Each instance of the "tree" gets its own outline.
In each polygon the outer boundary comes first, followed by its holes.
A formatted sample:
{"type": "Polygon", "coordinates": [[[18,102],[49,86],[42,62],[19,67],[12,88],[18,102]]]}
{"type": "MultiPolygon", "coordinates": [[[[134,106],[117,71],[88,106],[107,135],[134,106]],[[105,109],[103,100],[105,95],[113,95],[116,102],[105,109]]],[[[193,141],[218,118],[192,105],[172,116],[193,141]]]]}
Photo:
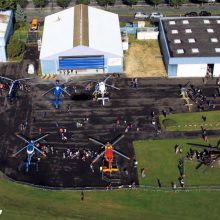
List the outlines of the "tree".
{"type": "Polygon", "coordinates": [[[177,8],[184,3],[185,3],[185,0],[170,0],[170,3],[171,5],[176,7],[177,8]]]}
{"type": "Polygon", "coordinates": [[[0,10],[15,9],[16,7],[16,0],[0,0],[0,10]]]}
{"type": "Polygon", "coordinates": [[[98,4],[102,6],[105,6],[107,9],[108,5],[114,5],[116,1],[117,0],[97,0],[98,4]]]}
{"type": "Polygon", "coordinates": [[[16,22],[20,23],[21,22],[25,22],[26,20],[26,16],[25,18],[24,12],[20,5],[21,4],[17,4],[17,7],[15,13],[15,18],[16,22]]]}
{"type": "Polygon", "coordinates": [[[154,3],[154,8],[158,8],[157,7],[161,2],[161,0],[150,0],[153,5],[154,3]]]}
{"type": "Polygon", "coordinates": [[[46,0],[33,0],[33,5],[34,3],[35,7],[40,7],[41,8],[45,6],[46,2],[46,0]]]}
{"type": "Polygon", "coordinates": [[[56,3],[57,1],[57,5],[63,8],[69,7],[68,6],[71,0],[57,0],[56,3]]]}
{"type": "Polygon", "coordinates": [[[76,4],[80,4],[89,5],[90,4],[90,0],[77,0],[76,3],[76,4]]]}
{"type": "Polygon", "coordinates": [[[18,4],[23,8],[26,6],[28,2],[26,1],[28,0],[15,0],[16,4],[18,4]]]}
{"type": "Polygon", "coordinates": [[[131,6],[132,8],[134,4],[135,5],[136,5],[138,1],[139,0],[123,0],[124,3],[131,6]]]}
{"type": "Polygon", "coordinates": [[[7,53],[9,58],[13,58],[18,56],[22,54],[25,50],[26,46],[24,42],[23,44],[23,42],[18,40],[15,38],[11,37],[7,46],[7,53]]]}

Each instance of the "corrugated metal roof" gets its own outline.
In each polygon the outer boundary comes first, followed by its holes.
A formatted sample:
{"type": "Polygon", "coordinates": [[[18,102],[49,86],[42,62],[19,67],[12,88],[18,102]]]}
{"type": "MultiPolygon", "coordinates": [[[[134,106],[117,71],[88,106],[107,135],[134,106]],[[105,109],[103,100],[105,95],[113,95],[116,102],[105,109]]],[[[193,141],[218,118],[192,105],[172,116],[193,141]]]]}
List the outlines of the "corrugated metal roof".
{"type": "Polygon", "coordinates": [[[44,29],[42,41],[42,45],[40,55],[40,59],[55,56],[72,49],[80,45],[88,47],[93,49],[98,50],[103,54],[104,52],[110,54],[119,56],[123,56],[122,44],[121,39],[120,31],[119,18],[117,14],[112,13],[92,7],[85,5],[78,5],[76,6],[59,12],[48,16],[45,19],[44,25],[44,29]]]}

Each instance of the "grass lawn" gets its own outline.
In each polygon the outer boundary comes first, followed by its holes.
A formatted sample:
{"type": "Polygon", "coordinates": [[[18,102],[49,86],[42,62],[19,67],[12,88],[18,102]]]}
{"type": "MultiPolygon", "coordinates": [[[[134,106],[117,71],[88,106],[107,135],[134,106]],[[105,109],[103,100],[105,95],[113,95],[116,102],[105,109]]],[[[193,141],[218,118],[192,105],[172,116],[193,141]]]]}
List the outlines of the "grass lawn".
{"type": "Polygon", "coordinates": [[[170,114],[166,116],[166,118],[162,115],[160,115],[160,122],[162,129],[164,129],[170,131],[186,131],[201,130],[201,126],[209,130],[215,130],[220,129],[220,111],[209,111],[207,112],[200,112],[184,113],[170,114]],[[206,121],[202,120],[202,116],[206,116],[206,121]],[[167,123],[167,127],[165,121],[163,121],[167,119],[168,125],[167,123]]]}
{"type": "Polygon", "coordinates": [[[96,191],[89,191],[84,192],[84,201],[80,200],[80,191],[50,191],[38,189],[20,185],[10,182],[4,180],[0,180],[0,209],[4,210],[0,218],[2,220],[77,220],[81,219],[96,220],[102,219],[106,220],[110,219],[125,220],[153,220],[193,220],[198,219],[203,220],[210,219],[215,220],[219,219],[219,212],[220,204],[219,202],[220,192],[201,192],[197,191],[191,192],[157,192],[141,190],[96,191]]]}
{"type": "MultiPolygon", "coordinates": [[[[178,177],[180,176],[178,168],[178,163],[180,158],[184,157],[187,153],[190,147],[187,143],[191,143],[204,144],[203,140],[201,139],[169,139],[159,140],[137,141],[134,142],[134,146],[135,150],[136,158],[138,162],[138,170],[139,180],[140,185],[153,186],[157,186],[157,178],[159,178],[163,186],[171,186],[171,181],[174,181],[179,187],[178,177]],[[183,154],[176,154],[174,148],[177,143],[183,148],[183,154]],[[146,177],[141,177],[140,169],[145,167],[146,171],[146,177]]],[[[185,183],[186,186],[214,186],[219,185],[220,181],[220,166],[219,162],[214,168],[209,168],[202,166],[196,170],[195,168],[198,163],[193,161],[186,160],[185,163],[185,176],[186,174],[185,183]]],[[[217,138],[213,138],[208,141],[215,146],[219,139],[217,138]]],[[[199,147],[198,151],[202,151],[199,147]]]]}

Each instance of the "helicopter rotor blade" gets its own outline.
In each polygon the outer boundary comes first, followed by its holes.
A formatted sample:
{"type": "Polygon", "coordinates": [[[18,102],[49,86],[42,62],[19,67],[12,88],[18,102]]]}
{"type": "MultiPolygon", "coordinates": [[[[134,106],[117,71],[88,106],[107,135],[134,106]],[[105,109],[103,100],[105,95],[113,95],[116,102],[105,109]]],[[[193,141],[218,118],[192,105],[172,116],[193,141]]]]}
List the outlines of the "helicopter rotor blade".
{"type": "Polygon", "coordinates": [[[38,142],[42,139],[48,136],[50,134],[47,134],[43,136],[34,141],[34,143],[38,142]]]}
{"type": "Polygon", "coordinates": [[[105,151],[102,152],[96,156],[96,157],[92,162],[92,164],[96,162],[100,157],[104,155],[105,151]]]}
{"type": "Polygon", "coordinates": [[[43,96],[47,94],[52,91],[55,87],[52,87],[52,88],[48,90],[43,94],[41,95],[43,96]]]}
{"type": "Polygon", "coordinates": [[[35,78],[20,78],[22,79],[13,80],[16,81],[22,81],[34,79],[35,78]]]}
{"type": "Polygon", "coordinates": [[[27,145],[21,149],[14,154],[12,155],[15,156],[21,152],[26,148],[29,146],[27,145]]]}
{"type": "Polygon", "coordinates": [[[12,82],[15,81],[7,77],[0,76],[0,78],[8,80],[12,82]]]}
{"type": "Polygon", "coordinates": [[[113,88],[117,90],[119,90],[121,89],[112,85],[106,84],[105,85],[112,88],[113,88]]]}
{"type": "Polygon", "coordinates": [[[119,136],[111,145],[113,146],[117,143],[123,138],[124,138],[125,135],[123,134],[119,136]]]}
{"type": "Polygon", "coordinates": [[[60,84],[60,86],[62,86],[69,83],[73,81],[74,80],[70,80],[64,83],[60,84]]]}
{"type": "Polygon", "coordinates": [[[38,151],[38,152],[44,156],[44,152],[43,152],[40,150],[35,146],[34,145],[34,149],[38,151]]]}
{"type": "Polygon", "coordinates": [[[125,155],[114,149],[113,148],[113,152],[129,160],[131,159],[125,155]]]}
{"type": "Polygon", "coordinates": [[[106,145],[101,142],[93,138],[89,138],[89,140],[97,144],[102,146],[103,147],[106,145]]]}
{"type": "Polygon", "coordinates": [[[24,142],[29,143],[29,141],[22,136],[18,134],[16,134],[16,136],[24,141],[24,142]]]}
{"type": "Polygon", "coordinates": [[[106,83],[106,82],[110,77],[111,76],[107,76],[104,80],[103,82],[106,83]]]}
{"type": "Polygon", "coordinates": [[[65,90],[66,89],[61,88],[61,90],[67,94],[69,96],[70,96],[72,95],[65,90]]]}

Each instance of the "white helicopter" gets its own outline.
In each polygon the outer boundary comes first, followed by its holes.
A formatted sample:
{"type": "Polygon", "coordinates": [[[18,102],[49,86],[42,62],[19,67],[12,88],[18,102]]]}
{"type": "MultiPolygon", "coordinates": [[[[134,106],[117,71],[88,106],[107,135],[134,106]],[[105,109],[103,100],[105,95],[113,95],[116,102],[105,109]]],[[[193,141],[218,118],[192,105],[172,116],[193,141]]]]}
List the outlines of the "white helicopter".
{"type": "Polygon", "coordinates": [[[107,87],[110,87],[115,89],[120,90],[120,89],[112,85],[107,84],[106,81],[111,77],[109,76],[103,79],[105,80],[102,81],[92,81],[97,83],[95,87],[95,91],[93,92],[93,96],[94,94],[97,98],[97,101],[102,100],[103,107],[105,104],[106,99],[108,101],[109,101],[109,97],[104,96],[107,94],[107,87]]]}

